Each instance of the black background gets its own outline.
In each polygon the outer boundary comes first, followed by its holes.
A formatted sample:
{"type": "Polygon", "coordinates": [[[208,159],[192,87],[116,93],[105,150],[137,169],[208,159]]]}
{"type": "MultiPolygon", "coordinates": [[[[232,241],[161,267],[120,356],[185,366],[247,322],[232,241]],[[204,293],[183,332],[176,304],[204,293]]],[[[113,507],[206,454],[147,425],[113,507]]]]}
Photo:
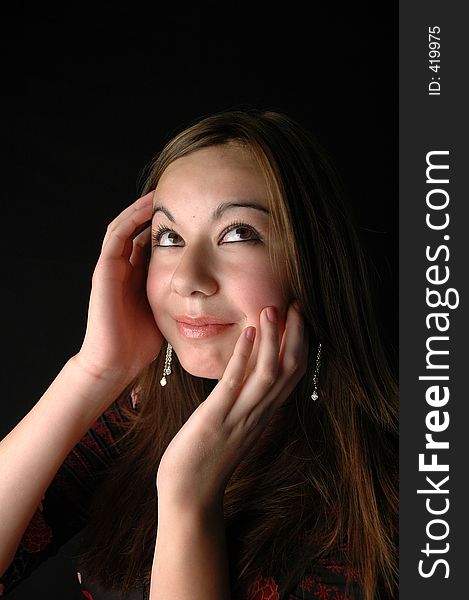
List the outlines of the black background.
{"type": "MultiPolygon", "coordinates": [[[[387,347],[393,356],[397,345],[397,7],[390,3],[379,8],[376,2],[322,6],[257,4],[209,3],[189,9],[182,5],[151,10],[134,2],[123,8],[111,3],[78,3],[57,9],[18,3],[15,10],[2,9],[2,68],[1,121],[3,146],[2,209],[2,327],[4,342],[1,420],[2,438],[39,398],[66,360],[79,349],[84,330],[91,276],[107,223],[136,198],[139,177],[144,167],[173,133],[196,118],[223,109],[252,106],[284,111],[304,124],[333,156],[356,209],[363,241],[373,262],[378,315],[387,347]]],[[[67,560],[69,546],[14,593],[11,598],[79,598],[67,560]]]]}

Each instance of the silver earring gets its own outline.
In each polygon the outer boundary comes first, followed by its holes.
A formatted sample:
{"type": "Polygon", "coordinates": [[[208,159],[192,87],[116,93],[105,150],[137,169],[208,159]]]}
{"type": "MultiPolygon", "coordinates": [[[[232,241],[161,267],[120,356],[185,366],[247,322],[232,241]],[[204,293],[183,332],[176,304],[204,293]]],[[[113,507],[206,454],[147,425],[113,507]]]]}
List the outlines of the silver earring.
{"type": "Polygon", "coordinates": [[[314,374],[313,379],[314,388],[313,393],[311,396],[312,400],[315,401],[318,399],[318,378],[321,361],[321,343],[319,343],[318,348],[318,350],[316,360],[315,370],[314,374]]]}
{"type": "Polygon", "coordinates": [[[170,375],[172,371],[171,370],[172,351],[172,347],[170,343],[168,341],[165,360],[165,363],[163,371],[163,376],[161,380],[160,381],[160,385],[164,387],[167,383],[166,375],[170,375]]]}

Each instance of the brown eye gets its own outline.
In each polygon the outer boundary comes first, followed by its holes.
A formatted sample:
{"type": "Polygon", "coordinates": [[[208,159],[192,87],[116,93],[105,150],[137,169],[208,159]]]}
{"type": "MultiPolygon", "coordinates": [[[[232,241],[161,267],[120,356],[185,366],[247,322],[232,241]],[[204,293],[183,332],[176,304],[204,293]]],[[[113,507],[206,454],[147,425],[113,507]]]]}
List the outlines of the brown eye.
{"type": "Polygon", "coordinates": [[[181,239],[177,233],[170,229],[166,227],[160,227],[153,235],[153,245],[156,246],[169,247],[177,245],[178,239],[181,239]]]}
{"type": "Polygon", "coordinates": [[[223,241],[226,243],[241,242],[254,242],[260,241],[260,237],[258,233],[251,227],[244,224],[237,224],[226,232],[223,237],[223,241]]]}

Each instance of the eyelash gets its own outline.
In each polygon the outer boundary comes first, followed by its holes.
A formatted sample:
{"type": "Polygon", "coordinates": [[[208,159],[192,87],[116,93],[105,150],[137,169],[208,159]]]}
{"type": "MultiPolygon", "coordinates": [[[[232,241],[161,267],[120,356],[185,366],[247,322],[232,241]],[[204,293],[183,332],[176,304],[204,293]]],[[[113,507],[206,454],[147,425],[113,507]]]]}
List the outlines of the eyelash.
{"type": "MultiPolygon", "coordinates": [[[[234,221],[229,225],[222,231],[221,235],[222,239],[228,232],[237,227],[242,227],[247,229],[257,236],[257,239],[242,240],[238,240],[238,242],[256,244],[262,242],[262,236],[258,233],[256,229],[249,225],[243,222],[239,221],[234,221]]],[[[180,235],[175,231],[162,224],[159,224],[155,231],[153,232],[152,237],[152,242],[153,246],[165,247],[165,248],[172,247],[182,247],[177,245],[161,246],[159,243],[163,234],[167,232],[172,232],[180,235]]],[[[229,243],[237,243],[235,242],[226,242],[229,243]]]]}

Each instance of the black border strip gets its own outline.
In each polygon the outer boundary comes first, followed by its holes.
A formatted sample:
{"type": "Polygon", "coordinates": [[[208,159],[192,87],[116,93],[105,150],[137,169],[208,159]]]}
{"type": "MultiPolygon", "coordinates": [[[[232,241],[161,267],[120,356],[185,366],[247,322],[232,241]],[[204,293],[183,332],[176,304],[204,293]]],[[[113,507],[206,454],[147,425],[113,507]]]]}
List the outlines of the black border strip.
{"type": "Polygon", "coordinates": [[[399,97],[400,291],[400,567],[400,599],[427,599],[468,598],[467,544],[469,540],[467,483],[469,478],[469,396],[465,384],[467,365],[467,280],[469,252],[468,206],[469,194],[466,177],[469,173],[468,130],[469,100],[467,77],[469,53],[467,49],[468,25],[465,3],[433,1],[408,2],[401,0],[399,32],[399,97]]]}

